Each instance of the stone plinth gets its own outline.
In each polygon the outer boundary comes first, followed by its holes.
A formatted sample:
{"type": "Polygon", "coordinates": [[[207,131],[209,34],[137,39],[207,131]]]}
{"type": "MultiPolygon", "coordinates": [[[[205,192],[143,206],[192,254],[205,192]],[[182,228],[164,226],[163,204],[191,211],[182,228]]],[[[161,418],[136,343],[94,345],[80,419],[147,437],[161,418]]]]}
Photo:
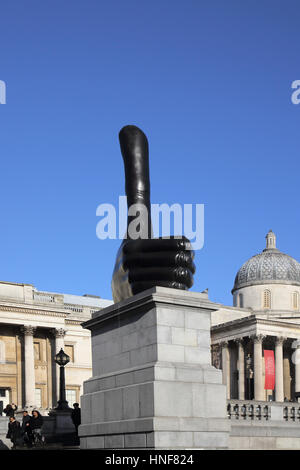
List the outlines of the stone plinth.
{"type": "Polygon", "coordinates": [[[49,417],[44,417],[43,432],[45,436],[47,443],[54,443],[64,445],[79,445],[78,439],[74,425],[71,417],[72,409],[68,409],[62,410],[54,409],[49,413],[49,417]]]}
{"type": "Polygon", "coordinates": [[[92,319],[84,323],[84,327],[92,331],[92,345],[93,377],[84,383],[84,394],[81,399],[82,423],[78,430],[82,449],[112,448],[117,449],[131,448],[152,449],[213,449],[227,448],[230,423],[226,416],[226,388],[222,383],[222,373],[211,365],[210,340],[210,313],[218,308],[203,294],[156,287],[95,313],[92,319]]]}

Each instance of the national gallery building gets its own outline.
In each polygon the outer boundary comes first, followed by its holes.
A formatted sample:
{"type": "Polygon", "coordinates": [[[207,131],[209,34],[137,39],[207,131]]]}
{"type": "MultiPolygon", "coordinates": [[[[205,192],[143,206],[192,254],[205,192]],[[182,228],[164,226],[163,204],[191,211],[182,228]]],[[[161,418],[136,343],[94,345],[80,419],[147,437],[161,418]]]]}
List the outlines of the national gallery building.
{"type": "MultiPolygon", "coordinates": [[[[300,265],[295,259],[277,250],[275,234],[271,231],[267,234],[265,249],[244,263],[237,274],[232,292],[234,307],[214,303],[216,310],[211,313],[211,348],[213,365],[223,371],[223,381],[227,386],[227,398],[237,400],[274,401],[279,402],[295,400],[300,389],[300,363],[298,343],[300,348],[300,265]]],[[[38,291],[33,285],[4,282],[0,282],[0,400],[5,408],[7,403],[15,403],[18,407],[39,408],[44,414],[57,404],[59,374],[53,357],[62,348],[70,357],[70,362],[66,367],[66,397],[70,405],[81,400],[83,382],[92,376],[91,344],[90,331],[82,327],[82,323],[90,319],[93,313],[114,302],[89,295],[80,296],[38,291]]]]}
{"type": "Polygon", "coordinates": [[[223,381],[227,386],[227,398],[231,399],[281,402],[286,401],[295,401],[300,388],[300,307],[299,301],[300,291],[300,264],[294,259],[278,250],[276,246],[276,235],[270,230],[266,237],[266,246],[263,251],[247,260],[237,273],[232,291],[234,308],[225,307],[220,305],[220,309],[212,314],[211,338],[212,342],[212,361],[214,366],[223,370],[223,381]]]}
{"type": "Polygon", "coordinates": [[[91,317],[93,312],[113,303],[93,296],[80,296],[38,291],[33,285],[4,282],[0,282],[0,400],[4,408],[9,403],[15,403],[19,409],[24,407],[40,409],[45,415],[48,410],[57,405],[59,386],[59,368],[54,361],[55,354],[62,348],[70,356],[70,361],[66,368],[66,397],[71,407],[74,402],[80,402],[83,381],[87,380],[92,374],[91,365],[91,347],[90,332],[82,328],[81,322],[91,317]]]}

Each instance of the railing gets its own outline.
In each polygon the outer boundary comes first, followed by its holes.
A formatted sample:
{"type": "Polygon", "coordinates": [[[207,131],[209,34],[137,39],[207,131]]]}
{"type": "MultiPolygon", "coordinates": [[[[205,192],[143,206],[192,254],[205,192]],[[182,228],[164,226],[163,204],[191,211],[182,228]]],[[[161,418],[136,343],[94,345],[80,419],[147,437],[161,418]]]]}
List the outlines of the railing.
{"type": "Polygon", "coordinates": [[[55,297],[56,296],[45,293],[34,292],[34,296],[33,294],[34,300],[35,300],[39,302],[52,303],[56,302],[55,301],[55,297]]]}
{"type": "Polygon", "coordinates": [[[78,306],[71,304],[64,304],[64,309],[70,310],[77,313],[82,313],[83,311],[83,307],[78,306]]]}
{"type": "MultiPolygon", "coordinates": [[[[34,301],[41,303],[54,303],[60,307],[66,310],[72,311],[75,313],[82,313],[91,314],[91,307],[89,306],[85,306],[73,304],[64,303],[63,298],[63,296],[59,294],[52,294],[54,295],[44,292],[35,292],[34,291],[33,296],[34,301]]],[[[95,311],[99,310],[100,309],[95,309],[95,311]]]]}
{"type": "Polygon", "coordinates": [[[241,402],[237,403],[237,402],[230,401],[227,405],[227,413],[229,419],[252,420],[269,420],[271,416],[271,410],[269,405],[261,403],[241,402]]]}
{"type": "Polygon", "coordinates": [[[300,408],[297,404],[297,406],[288,405],[283,408],[283,419],[286,421],[290,421],[299,422],[300,424],[300,408]]]}
{"type": "Polygon", "coordinates": [[[99,311],[100,309],[101,311],[101,307],[100,307],[96,309],[91,309],[90,312],[92,314],[99,311]]]}
{"type": "Polygon", "coordinates": [[[233,400],[227,400],[227,414],[229,419],[244,421],[242,420],[255,421],[267,421],[271,420],[276,421],[283,421],[300,423],[300,403],[292,403],[288,404],[285,402],[281,403],[277,402],[265,402],[233,400]]]}

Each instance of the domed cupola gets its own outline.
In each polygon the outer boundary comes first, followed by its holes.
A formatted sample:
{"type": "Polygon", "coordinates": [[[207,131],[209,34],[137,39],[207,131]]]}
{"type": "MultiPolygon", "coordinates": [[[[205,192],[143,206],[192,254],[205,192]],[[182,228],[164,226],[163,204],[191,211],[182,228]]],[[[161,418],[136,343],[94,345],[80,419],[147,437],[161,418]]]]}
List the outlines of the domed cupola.
{"type": "MultiPolygon", "coordinates": [[[[266,247],[261,253],[254,256],[244,263],[237,273],[232,293],[236,299],[238,291],[242,299],[242,306],[240,302],[235,302],[236,306],[253,307],[258,308],[261,303],[261,299],[256,299],[254,303],[250,300],[250,296],[254,302],[255,291],[260,297],[262,288],[267,286],[274,291],[274,295],[269,291],[269,296],[287,298],[287,287],[282,292],[280,286],[290,286],[290,290],[295,299],[296,293],[300,294],[300,265],[295,259],[288,255],[283,253],[276,248],[276,235],[270,230],[266,236],[266,247]]],[[[289,309],[290,305],[290,299],[285,301],[277,302],[279,308],[289,309]]],[[[263,296],[266,295],[264,290],[263,296]]]]}
{"type": "Polygon", "coordinates": [[[234,287],[232,292],[242,287],[256,284],[285,283],[300,286],[300,264],[293,258],[288,255],[281,252],[276,248],[276,235],[270,230],[266,237],[267,242],[266,247],[260,254],[254,256],[244,263],[236,275],[234,287]]]}

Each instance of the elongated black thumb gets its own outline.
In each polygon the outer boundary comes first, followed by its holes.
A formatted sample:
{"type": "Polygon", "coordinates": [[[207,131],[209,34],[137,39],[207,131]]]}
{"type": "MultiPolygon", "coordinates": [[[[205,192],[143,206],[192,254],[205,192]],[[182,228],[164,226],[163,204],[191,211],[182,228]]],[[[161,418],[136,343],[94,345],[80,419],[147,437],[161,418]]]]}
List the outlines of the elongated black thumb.
{"type": "MultiPolygon", "coordinates": [[[[127,125],[120,130],[119,137],[121,152],[123,157],[125,173],[125,188],[127,197],[128,211],[135,204],[141,204],[146,208],[141,213],[140,221],[142,226],[141,229],[147,224],[147,236],[151,238],[151,214],[150,191],[149,164],[149,150],[147,137],[139,128],[133,125],[127,125]]],[[[128,227],[135,217],[128,215],[128,227]]],[[[129,233],[127,238],[132,238],[129,233]]]]}

